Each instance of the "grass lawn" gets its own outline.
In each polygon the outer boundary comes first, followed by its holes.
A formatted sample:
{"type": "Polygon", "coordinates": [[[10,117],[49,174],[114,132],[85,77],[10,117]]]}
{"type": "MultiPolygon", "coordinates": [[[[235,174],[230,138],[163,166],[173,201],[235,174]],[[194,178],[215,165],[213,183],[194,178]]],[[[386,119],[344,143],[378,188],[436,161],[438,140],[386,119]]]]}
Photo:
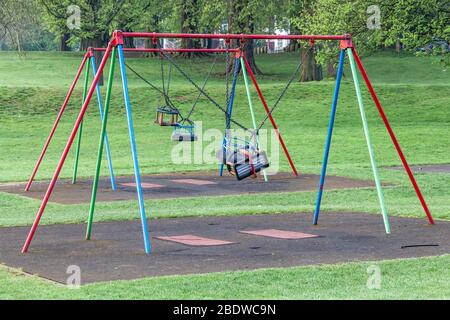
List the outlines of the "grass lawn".
{"type": "Polygon", "coordinates": [[[54,284],[40,278],[27,276],[0,266],[0,299],[190,299],[194,300],[199,299],[448,299],[450,295],[450,288],[448,284],[450,273],[448,266],[450,262],[450,255],[427,258],[383,261],[275,269],[263,269],[251,271],[230,272],[183,276],[171,276],[155,278],[147,278],[128,281],[118,281],[90,284],[83,286],[79,289],[69,288],[61,284],[54,284]],[[378,266],[381,272],[381,283],[379,289],[369,289],[367,285],[368,277],[368,268],[373,265],[378,266]]]}
{"type": "MultiPolygon", "coordinates": [[[[38,298],[29,293],[45,298],[322,298],[450,298],[449,256],[379,262],[384,276],[381,290],[366,289],[368,263],[224,273],[204,275],[168,277],[87,285],[80,290],[72,290],[32,277],[26,277],[5,268],[0,268],[0,298],[38,298]]],[[[28,178],[81,58],[80,54],[29,53],[24,57],[0,51],[0,182],[24,181],[28,178]]],[[[434,58],[406,56],[398,57],[388,51],[363,59],[376,90],[408,159],[411,164],[449,163],[450,71],[440,66],[434,58]]],[[[300,172],[320,173],[321,164],[334,85],[333,81],[326,80],[318,83],[294,83],[274,114],[289,149],[300,172]]],[[[186,216],[226,215],[293,212],[312,212],[315,202],[316,192],[295,192],[291,193],[189,198],[180,200],[146,200],[151,218],[186,216]]],[[[170,141],[171,130],[153,125],[155,109],[162,99],[129,72],[130,92],[137,139],[139,159],[142,173],[203,170],[216,170],[218,165],[174,165],[171,161],[171,149],[175,144],[170,141]]],[[[373,179],[350,71],[347,63],[340,97],[328,174],[367,179],[373,179]]],[[[373,142],[382,180],[393,184],[384,191],[389,215],[425,217],[405,172],[384,169],[381,167],[401,164],[365,87],[363,93],[373,142]]],[[[115,174],[132,174],[132,166],[127,127],[120,87],[119,74],[117,71],[108,129],[115,174]]],[[[270,105],[274,102],[298,62],[298,58],[292,54],[258,56],[257,60],[265,75],[260,77],[261,87],[270,105]]],[[[376,189],[326,191],[323,201],[323,211],[361,211],[379,214],[376,189]]],[[[450,220],[449,174],[416,174],[417,178],[434,218],[450,220]]],[[[59,127],[38,174],[37,179],[47,179],[51,177],[81,103],[81,82],[59,127]]],[[[41,201],[0,193],[0,226],[30,225],[41,201]]],[[[85,118],[79,177],[91,177],[94,173],[100,123],[97,106],[94,102],[85,118]]],[[[88,205],[59,205],[50,203],[43,217],[42,224],[86,222],[88,205]]],[[[138,219],[137,201],[98,203],[96,213],[96,221],[138,219]]],[[[174,72],[170,91],[185,114],[196,97],[195,89],[174,72]]],[[[192,119],[203,121],[203,128],[223,128],[223,114],[201,98],[192,119]]],[[[130,65],[156,84],[160,84],[159,59],[128,59],[130,65]]],[[[248,127],[251,123],[242,79],[237,88],[234,118],[248,127]]],[[[225,88],[220,64],[205,89],[216,99],[223,102],[225,88]]],[[[201,83],[213,59],[209,58],[196,63],[180,60],[182,66],[191,71],[195,80],[201,83]]],[[[72,172],[74,147],[60,176],[69,179],[72,172]]],[[[264,112],[260,103],[254,99],[258,119],[262,119],[264,112]]],[[[288,163],[281,154],[281,171],[289,171],[288,163]]],[[[104,162],[103,175],[108,173],[104,162]]]]}

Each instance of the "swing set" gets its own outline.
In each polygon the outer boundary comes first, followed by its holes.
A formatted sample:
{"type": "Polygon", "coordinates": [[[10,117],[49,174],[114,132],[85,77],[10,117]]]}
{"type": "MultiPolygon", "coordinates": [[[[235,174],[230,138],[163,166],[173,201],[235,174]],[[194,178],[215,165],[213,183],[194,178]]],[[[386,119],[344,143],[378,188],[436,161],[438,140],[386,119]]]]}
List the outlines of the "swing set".
{"type": "Polygon", "coordinates": [[[155,122],[161,126],[173,126],[172,140],[181,141],[192,141],[196,139],[194,122],[190,119],[200,97],[204,97],[224,114],[226,119],[226,132],[221,149],[217,154],[220,163],[220,176],[225,166],[239,180],[256,174],[269,166],[265,152],[258,149],[258,132],[268,119],[274,129],[294,174],[298,175],[297,171],[272,114],[300,69],[301,62],[273,106],[269,108],[247,59],[240,48],[231,48],[231,40],[238,40],[242,43],[249,39],[258,40],[284,39],[310,42],[311,48],[315,41],[340,41],[340,55],[321,173],[313,222],[314,226],[318,223],[335,118],[345,58],[348,55],[361,117],[386,233],[390,234],[391,230],[371,140],[360,87],[357,67],[361,74],[423,208],[430,224],[434,224],[432,216],[380,102],[369,79],[366,71],[354,46],[350,35],[277,35],[255,34],[191,34],[132,32],[115,31],[106,48],[90,48],[83,58],[32,173],[25,190],[29,190],[57,127],[83,70],[87,65],[82,105],[31,228],[22,249],[22,253],[27,252],[56,183],[70,149],[78,133],[73,179],[75,184],[77,171],[83,121],[84,116],[95,92],[96,92],[101,118],[101,130],[86,235],[88,241],[91,237],[93,220],[103,152],[106,148],[112,190],[116,189],[107,132],[107,126],[116,61],[118,58],[127,120],[144,244],[146,254],[150,254],[151,250],[141,182],[127,79],[127,69],[163,96],[164,105],[157,106],[155,122]],[[213,68],[209,72],[202,86],[198,85],[177,63],[170,54],[180,52],[226,53],[226,106],[224,107],[207,93],[205,86],[213,68]],[[226,49],[164,49],[160,47],[147,49],[124,48],[124,38],[151,38],[155,44],[159,44],[159,40],[169,38],[214,39],[224,40],[226,49]],[[187,116],[183,117],[180,111],[169,96],[169,81],[165,85],[163,59],[170,61],[169,80],[173,67],[189,82],[197,89],[198,95],[187,116]],[[162,82],[162,90],[147,80],[126,63],[124,52],[136,52],[134,51],[159,53],[161,58],[162,82]],[[251,130],[232,118],[233,105],[239,69],[243,75],[253,126],[251,130]],[[265,118],[258,127],[254,114],[248,74],[266,113],[265,118]],[[104,103],[99,89],[98,82],[108,60],[110,60],[110,67],[104,103]],[[253,134],[250,140],[242,139],[228,135],[232,124],[253,134]],[[228,87],[229,71],[229,61],[235,60],[231,92],[228,87]],[[97,70],[94,54],[94,50],[103,51],[104,55],[97,70]],[[89,71],[92,67],[93,79],[89,86],[89,71]]]}

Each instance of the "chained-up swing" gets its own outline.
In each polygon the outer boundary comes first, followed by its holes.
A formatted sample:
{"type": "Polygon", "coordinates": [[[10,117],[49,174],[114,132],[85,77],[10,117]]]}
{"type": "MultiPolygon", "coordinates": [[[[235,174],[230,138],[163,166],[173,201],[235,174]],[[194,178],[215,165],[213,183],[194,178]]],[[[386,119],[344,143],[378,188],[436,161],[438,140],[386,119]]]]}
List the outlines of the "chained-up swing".
{"type": "MultiPolygon", "coordinates": [[[[199,92],[226,115],[226,130],[232,123],[243,129],[249,130],[232,118],[232,109],[237,76],[236,66],[231,92],[225,109],[218,103],[203,89],[198,86],[173,60],[167,53],[172,50],[150,49],[123,49],[125,37],[149,38],[154,39],[173,38],[224,39],[228,44],[230,40],[261,39],[280,39],[309,41],[324,40],[340,42],[340,56],[326,142],[313,224],[317,224],[319,216],[329,154],[345,57],[348,55],[359,108],[377,191],[386,232],[390,234],[390,225],[386,210],[381,184],[375,160],[375,156],[371,141],[357,71],[358,67],[378,111],[430,223],[434,224],[433,218],[390,124],[354,46],[350,35],[307,35],[199,34],[140,33],[115,31],[107,47],[101,50],[105,52],[91,85],[84,96],[83,103],[56,168],[22,249],[22,253],[27,252],[49,200],[91,100],[107,61],[111,59],[108,83],[103,111],[101,110],[102,120],[96,168],[93,184],[91,202],[86,233],[86,238],[90,240],[103,152],[105,144],[106,131],[116,60],[118,56],[128,128],[141,221],[142,230],[146,255],[151,251],[137,154],[127,80],[124,51],[159,52],[166,57],[181,74],[194,85],[199,92]]],[[[244,176],[248,174],[253,175],[258,164],[258,159],[254,160],[251,155],[259,151],[257,147],[257,134],[260,129],[253,120],[253,141],[239,141],[233,137],[224,137],[221,172],[224,166],[229,164],[235,175],[244,176]],[[247,168],[238,166],[246,164],[247,168]]],[[[247,71],[267,114],[264,122],[269,119],[285,152],[293,171],[297,172],[272,116],[272,111],[268,106],[245,56],[238,54],[240,50],[236,49],[235,66],[241,65],[245,81],[247,71]]],[[[45,144],[28,184],[27,190],[32,182],[67,104],[89,55],[86,53],[45,144]]],[[[217,49],[199,49],[199,52],[221,52],[217,49]]],[[[247,96],[251,107],[251,99],[246,81],[247,96]]],[[[153,88],[153,84],[142,78],[146,82],[153,88]]],[[[191,52],[197,49],[183,49],[191,52]]],[[[167,96],[167,100],[172,106],[171,100],[167,96]]]]}
{"type": "MultiPolygon", "coordinates": [[[[289,81],[280,94],[273,107],[269,110],[263,98],[262,100],[267,112],[266,116],[257,127],[245,62],[241,48],[231,50],[228,41],[225,49],[217,49],[226,53],[225,63],[226,87],[226,108],[223,107],[205,91],[205,87],[213,71],[217,61],[217,53],[203,83],[200,87],[165,49],[161,48],[157,42],[156,45],[159,49],[161,65],[161,90],[127,64],[125,64],[127,68],[151,87],[160,93],[166,105],[157,107],[157,118],[155,122],[162,126],[173,126],[172,141],[196,141],[195,125],[191,118],[201,96],[204,96],[225,115],[226,123],[226,130],[222,146],[216,155],[221,165],[219,174],[223,176],[223,169],[225,165],[228,172],[240,180],[250,177],[256,177],[256,174],[269,166],[268,157],[264,151],[260,151],[258,137],[259,131],[268,119],[273,120],[272,114],[298,73],[303,61],[299,63],[289,81]],[[169,94],[170,81],[172,73],[172,65],[197,89],[198,94],[187,116],[183,116],[179,108],[174,103],[169,94]],[[240,70],[242,70],[253,125],[253,129],[248,128],[232,118],[232,113],[237,81],[240,70]],[[244,139],[234,136],[230,136],[230,126],[232,122],[240,128],[250,133],[251,139],[244,139]],[[234,53],[233,79],[230,93],[229,87],[230,61],[230,52],[234,53]],[[169,61],[168,79],[166,84],[163,60],[169,61]],[[165,115],[171,116],[170,121],[163,121],[165,115]]],[[[282,139],[277,129],[278,135],[295,174],[297,173],[282,139]]],[[[251,74],[258,92],[262,96],[253,74],[251,74]]],[[[268,180],[266,173],[264,171],[264,180],[268,180]]]]}
{"type": "MultiPolygon", "coordinates": [[[[166,105],[163,107],[157,107],[157,117],[162,118],[164,113],[171,115],[171,120],[169,125],[173,126],[173,131],[171,137],[172,141],[197,141],[198,139],[195,130],[195,123],[190,119],[199,101],[202,94],[199,92],[193,103],[187,116],[182,116],[180,110],[176,107],[173,104],[169,99],[169,90],[173,64],[171,62],[169,65],[168,78],[167,83],[165,86],[164,77],[164,69],[163,62],[165,58],[163,51],[158,42],[156,47],[160,48],[161,75],[163,95],[166,105]]],[[[206,77],[201,88],[204,89],[213,71],[217,61],[218,55],[216,54],[206,77]]],[[[227,56],[229,53],[227,50],[227,56]]],[[[160,126],[161,122],[159,122],[160,126]]]]}
{"type": "MultiPolygon", "coordinates": [[[[269,166],[269,162],[265,152],[259,150],[259,143],[258,138],[259,132],[269,118],[270,119],[288,160],[295,175],[299,175],[298,174],[289,153],[279,132],[272,115],[289,88],[299,71],[303,63],[304,58],[300,61],[286,85],[281,92],[271,109],[269,109],[247,60],[243,54],[241,48],[234,50],[235,56],[234,58],[233,77],[231,92],[229,92],[229,55],[230,51],[229,46],[229,42],[226,42],[226,47],[225,52],[227,53],[225,71],[226,69],[226,99],[227,107],[224,108],[205,91],[205,86],[213,68],[214,64],[201,87],[177,64],[175,60],[171,57],[161,48],[161,52],[167,59],[199,92],[196,100],[186,119],[189,120],[201,95],[204,96],[225,115],[226,121],[226,129],[222,146],[216,155],[220,163],[220,175],[223,176],[223,169],[226,165],[227,170],[239,180],[241,180],[251,176],[256,178],[256,174],[269,166]],[[253,129],[249,129],[234,119],[232,117],[236,86],[240,69],[242,70],[250,112],[253,124],[253,129]],[[257,126],[251,95],[247,72],[249,73],[258,94],[266,111],[266,116],[261,123],[257,126]],[[251,139],[244,139],[234,136],[230,136],[231,122],[251,135],[251,139]]],[[[266,173],[264,171],[264,180],[268,180],[266,173]]]]}
{"type": "MultiPolygon", "coordinates": [[[[241,180],[251,176],[255,178],[257,173],[264,169],[269,167],[269,162],[265,151],[260,151],[258,147],[259,141],[259,132],[269,118],[273,120],[272,114],[277,107],[295,78],[304,62],[305,54],[297,66],[289,80],[282,90],[272,108],[267,112],[266,116],[257,127],[253,106],[247,72],[249,71],[258,93],[262,96],[261,92],[254,76],[243,54],[239,51],[236,55],[232,88],[230,97],[227,96],[228,107],[226,115],[226,132],[223,143],[222,149],[218,151],[217,157],[221,163],[221,173],[223,169],[223,165],[227,165],[227,170],[239,180],[241,180]],[[251,138],[248,140],[236,137],[231,137],[229,133],[231,121],[230,122],[235,94],[236,84],[239,70],[242,70],[253,126],[251,138]]],[[[263,171],[265,181],[268,180],[266,173],[263,171]]],[[[264,106],[266,106],[264,98],[262,99],[264,106]]],[[[309,50],[312,50],[312,45],[309,50]]]]}
{"type": "MultiPolygon", "coordinates": [[[[153,89],[157,91],[161,94],[163,104],[156,107],[156,117],[155,122],[160,126],[169,126],[173,127],[173,130],[171,138],[174,141],[197,141],[198,137],[195,131],[195,123],[190,119],[203,93],[199,92],[193,103],[187,116],[183,116],[179,108],[178,108],[170,97],[169,90],[171,81],[172,69],[173,64],[169,63],[169,67],[167,83],[165,81],[164,60],[167,60],[165,55],[163,53],[164,49],[160,48],[158,43],[161,65],[161,90],[126,63],[126,67],[153,89]]],[[[217,61],[217,54],[203,83],[202,90],[205,87],[212,73],[217,61]]],[[[179,50],[174,52],[179,52],[179,50]]]]}
{"type": "Polygon", "coordinates": [[[161,126],[174,126],[179,123],[180,112],[176,106],[170,101],[169,96],[169,89],[171,77],[172,70],[171,65],[169,69],[168,76],[167,85],[165,84],[163,58],[160,54],[161,75],[162,89],[161,94],[164,100],[165,104],[157,107],[156,112],[156,118],[155,123],[157,123],[161,126]],[[164,116],[169,116],[170,120],[168,122],[164,116]]]}
{"type": "MultiPolygon", "coordinates": [[[[231,112],[233,105],[238,74],[240,58],[240,50],[237,50],[235,60],[237,63],[234,68],[234,73],[232,90],[230,96],[229,87],[229,67],[230,55],[229,44],[227,44],[225,64],[226,76],[226,94],[227,108],[218,108],[225,114],[226,122],[226,132],[222,148],[217,152],[217,157],[220,162],[228,168],[226,169],[240,181],[250,176],[256,177],[258,172],[270,165],[265,152],[258,150],[257,134],[231,118],[231,112]],[[231,143],[230,134],[230,125],[233,120],[236,124],[241,128],[251,133],[252,138],[247,140],[234,136],[231,143]]],[[[197,88],[199,92],[187,116],[185,117],[181,116],[183,120],[181,122],[174,125],[174,131],[172,135],[172,140],[179,141],[186,141],[186,135],[188,138],[193,136],[194,122],[190,119],[200,98],[205,93],[205,87],[217,61],[217,54],[201,87],[197,85],[193,79],[181,67],[174,59],[170,57],[161,48],[161,56],[166,58],[170,63],[169,76],[170,74],[172,65],[179,70],[182,75],[197,88]]],[[[250,110],[255,124],[253,108],[250,96],[249,97],[250,110]]],[[[207,94],[217,108],[221,105],[218,103],[207,94]]],[[[246,79],[246,85],[248,96],[250,93],[248,86],[248,82],[246,79]]],[[[164,93],[168,96],[168,90],[164,93]]],[[[162,68],[162,79],[164,72],[162,68]]],[[[195,138],[191,138],[190,141],[195,140],[195,138]]]]}

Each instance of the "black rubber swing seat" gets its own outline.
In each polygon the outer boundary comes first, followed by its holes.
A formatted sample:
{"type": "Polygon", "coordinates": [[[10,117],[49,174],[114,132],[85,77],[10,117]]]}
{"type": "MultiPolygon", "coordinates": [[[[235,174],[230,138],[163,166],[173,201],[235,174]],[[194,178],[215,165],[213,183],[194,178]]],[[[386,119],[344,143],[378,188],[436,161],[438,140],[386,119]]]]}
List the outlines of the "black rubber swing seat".
{"type": "Polygon", "coordinates": [[[162,106],[157,108],[156,118],[155,123],[157,123],[161,126],[175,126],[178,124],[178,120],[180,115],[180,113],[178,109],[166,106],[162,106]],[[169,120],[165,120],[165,116],[170,116],[169,120]]]}
{"type": "Polygon", "coordinates": [[[249,148],[242,147],[234,150],[228,150],[224,159],[223,155],[223,151],[219,150],[216,155],[219,160],[226,165],[228,170],[232,175],[236,176],[237,180],[242,180],[251,176],[256,177],[256,174],[262,170],[270,166],[267,156],[266,152],[257,150],[249,151],[249,148]]]}

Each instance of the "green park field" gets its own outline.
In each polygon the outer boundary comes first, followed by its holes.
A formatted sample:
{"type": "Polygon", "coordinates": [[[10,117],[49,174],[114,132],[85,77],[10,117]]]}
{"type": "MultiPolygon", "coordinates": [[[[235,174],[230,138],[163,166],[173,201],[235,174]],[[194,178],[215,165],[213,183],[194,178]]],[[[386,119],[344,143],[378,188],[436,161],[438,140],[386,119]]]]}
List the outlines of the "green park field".
{"type": "MultiPolygon", "coordinates": [[[[382,270],[383,280],[381,289],[367,289],[367,267],[373,262],[356,262],[343,264],[264,269],[196,275],[169,276],[87,284],[76,290],[0,265],[0,299],[334,299],[450,299],[450,255],[432,257],[383,261],[376,262],[382,270]]],[[[79,53],[49,53],[29,52],[22,56],[12,52],[0,52],[0,183],[24,182],[28,179],[82,57],[79,53]]],[[[387,51],[361,57],[410,165],[450,163],[450,69],[441,65],[436,57],[419,57],[387,51]]],[[[274,115],[300,173],[320,173],[334,86],[333,78],[317,82],[293,83],[274,115]]],[[[312,216],[317,195],[316,191],[248,195],[145,200],[151,219],[202,216],[223,216],[301,212],[312,216]]],[[[217,164],[172,164],[171,157],[172,142],[169,129],[154,125],[155,111],[162,98],[144,83],[129,72],[130,95],[136,133],[137,150],[142,174],[217,170],[217,164]]],[[[346,61],[329,163],[328,174],[353,178],[373,180],[368,153],[349,65],[346,61]]],[[[427,218],[404,171],[385,169],[402,164],[366,88],[361,83],[369,126],[384,188],[388,215],[427,218]]],[[[117,68],[113,92],[108,129],[114,166],[117,175],[130,175],[133,171],[127,125],[120,84],[120,74],[117,68]]],[[[270,105],[274,102],[299,61],[298,54],[291,53],[257,55],[256,60],[264,75],[259,76],[262,90],[270,105]]],[[[375,188],[334,190],[325,192],[322,205],[323,212],[365,212],[377,215],[380,211],[375,188]]],[[[37,175],[38,180],[49,181],[81,105],[82,89],[80,81],[37,175]]],[[[436,221],[450,220],[449,173],[417,173],[416,177],[436,221]]],[[[94,175],[100,129],[100,118],[97,106],[94,102],[88,110],[84,123],[78,178],[90,178],[94,175]]],[[[0,192],[0,227],[30,226],[40,204],[39,200],[0,192]]],[[[89,205],[64,205],[50,202],[40,224],[86,223],[89,205]]],[[[134,220],[139,218],[137,201],[115,201],[97,203],[96,221],[134,220]]],[[[203,127],[224,129],[224,115],[202,97],[191,119],[203,122],[203,127]]],[[[174,71],[170,90],[182,110],[188,110],[197,95],[194,88],[174,71]]],[[[159,58],[127,58],[130,65],[155,84],[160,85],[159,58]]],[[[240,80],[237,89],[234,119],[251,126],[244,84],[240,80]]],[[[213,56],[190,61],[176,59],[200,83],[209,69],[213,56]]],[[[222,64],[216,67],[206,89],[218,101],[225,101],[225,84],[222,64]]],[[[75,148],[73,147],[59,178],[70,178],[72,174],[75,148]]],[[[263,106],[255,100],[256,116],[260,121],[264,118],[263,106]]],[[[281,153],[281,171],[289,172],[289,165],[281,153]]],[[[103,161],[102,176],[108,176],[107,165],[103,161]]]]}

